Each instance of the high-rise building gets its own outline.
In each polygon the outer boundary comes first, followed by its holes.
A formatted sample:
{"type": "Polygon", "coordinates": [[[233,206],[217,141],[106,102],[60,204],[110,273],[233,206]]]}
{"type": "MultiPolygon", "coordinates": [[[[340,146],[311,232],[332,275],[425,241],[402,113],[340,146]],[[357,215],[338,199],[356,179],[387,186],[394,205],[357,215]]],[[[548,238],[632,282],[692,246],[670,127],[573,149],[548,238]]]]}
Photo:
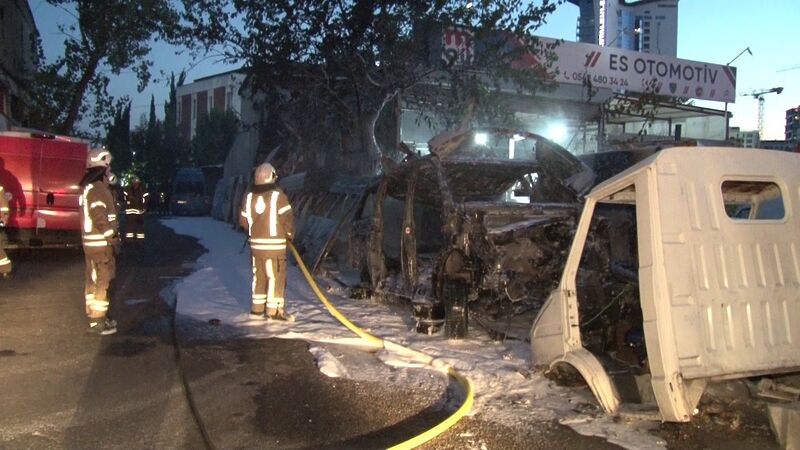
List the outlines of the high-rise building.
{"type": "Polygon", "coordinates": [[[800,106],[786,110],[785,141],[800,141],[800,106]]]}
{"type": "Polygon", "coordinates": [[[579,15],[576,33],[578,42],[589,43],[675,57],[677,53],[677,34],[678,0],[567,0],[579,7],[579,15]]]}

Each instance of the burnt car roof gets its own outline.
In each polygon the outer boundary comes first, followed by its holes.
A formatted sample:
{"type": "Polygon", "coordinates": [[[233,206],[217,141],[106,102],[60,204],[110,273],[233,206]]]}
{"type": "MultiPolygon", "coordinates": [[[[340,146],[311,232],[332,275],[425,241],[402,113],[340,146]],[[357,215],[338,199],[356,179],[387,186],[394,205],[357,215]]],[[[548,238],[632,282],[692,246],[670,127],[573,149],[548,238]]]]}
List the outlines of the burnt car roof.
{"type": "MultiPolygon", "coordinates": [[[[466,198],[483,198],[490,200],[502,194],[524,175],[535,172],[539,169],[539,163],[529,160],[514,160],[451,158],[440,161],[447,178],[448,186],[455,200],[460,201],[466,198]]],[[[385,175],[392,181],[389,185],[389,195],[396,198],[405,198],[407,182],[416,170],[418,178],[415,198],[422,203],[436,205],[441,202],[440,190],[432,155],[423,157],[400,165],[385,175]]]]}
{"type": "Polygon", "coordinates": [[[416,170],[418,178],[415,198],[421,202],[435,205],[441,202],[439,185],[433,158],[438,157],[447,178],[449,188],[455,201],[472,200],[495,200],[525,174],[537,173],[542,182],[540,189],[546,191],[544,197],[536,200],[554,201],[575,200],[593,185],[594,175],[593,171],[561,146],[537,134],[502,128],[478,128],[442,134],[428,142],[432,154],[405,161],[387,172],[386,176],[393,181],[389,186],[389,195],[396,198],[404,198],[407,182],[416,170]],[[508,139],[520,142],[515,159],[508,158],[508,139]],[[488,139],[488,144],[476,144],[475,137],[484,132],[488,139]]]}

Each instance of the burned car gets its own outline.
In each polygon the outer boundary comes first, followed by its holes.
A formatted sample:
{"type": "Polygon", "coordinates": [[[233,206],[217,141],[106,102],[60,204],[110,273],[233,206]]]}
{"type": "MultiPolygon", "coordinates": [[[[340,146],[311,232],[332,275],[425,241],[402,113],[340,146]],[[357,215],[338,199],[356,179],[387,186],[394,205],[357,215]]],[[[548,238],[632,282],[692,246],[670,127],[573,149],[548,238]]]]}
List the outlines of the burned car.
{"type": "Polygon", "coordinates": [[[655,411],[663,421],[689,422],[708,383],[746,377],[759,377],[800,371],[795,331],[798,322],[797,290],[800,280],[796,251],[798,236],[798,156],[784,152],[705,147],[603,153],[579,160],[541,136],[502,130],[473,130],[431,140],[429,156],[410,156],[378,177],[355,185],[335,184],[317,195],[298,189],[299,217],[310,262],[338,278],[347,265],[362,283],[362,295],[412,304],[418,331],[431,333],[442,327],[449,337],[464,335],[468,323],[495,318],[527,320],[533,365],[553,377],[586,382],[604,410],[615,414],[625,405],[638,404],[632,411],[655,411]]]}
{"type": "Polygon", "coordinates": [[[430,153],[423,156],[411,155],[377,178],[366,182],[360,194],[342,184],[332,185],[324,194],[308,195],[307,190],[287,189],[298,204],[299,244],[306,252],[305,258],[317,268],[324,258],[334,258],[358,272],[365,294],[382,300],[411,302],[419,331],[430,333],[444,327],[448,336],[462,336],[466,333],[468,310],[488,318],[505,317],[516,313],[538,309],[556,284],[569,246],[580,204],[580,196],[591,187],[594,177],[591,170],[558,145],[538,135],[503,129],[480,129],[439,136],[429,143],[430,153]]]}

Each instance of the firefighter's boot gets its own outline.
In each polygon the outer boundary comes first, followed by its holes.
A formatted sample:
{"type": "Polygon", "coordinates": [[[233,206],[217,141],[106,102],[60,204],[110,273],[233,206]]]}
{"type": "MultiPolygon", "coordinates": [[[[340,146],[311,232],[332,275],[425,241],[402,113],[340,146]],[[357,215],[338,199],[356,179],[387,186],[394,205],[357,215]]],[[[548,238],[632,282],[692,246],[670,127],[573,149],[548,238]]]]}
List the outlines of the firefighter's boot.
{"type": "Polygon", "coordinates": [[[290,314],[285,313],[284,308],[277,308],[275,314],[271,316],[273,319],[283,321],[290,322],[294,322],[294,316],[290,314]]]}
{"type": "Polygon", "coordinates": [[[268,316],[265,316],[264,312],[257,313],[255,312],[250,312],[249,315],[249,319],[252,320],[267,320],[268,316]]]}
{"type": "Polygon", "coordinates": [[[90,319],[89,326],[89,332],[96,335],[103,336],[109,335],[113,334],[117,332],[116,321],[108,319],[107,317],[102,317],[100,318],[90,319]]]}

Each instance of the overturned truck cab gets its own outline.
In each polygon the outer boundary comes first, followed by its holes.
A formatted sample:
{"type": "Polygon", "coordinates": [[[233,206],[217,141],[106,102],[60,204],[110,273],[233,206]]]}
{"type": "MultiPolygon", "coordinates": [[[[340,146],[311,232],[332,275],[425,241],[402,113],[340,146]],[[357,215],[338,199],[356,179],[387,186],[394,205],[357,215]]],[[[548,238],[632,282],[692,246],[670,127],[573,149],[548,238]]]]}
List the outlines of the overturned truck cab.
{"type": "Polygon", "coordinates": [[[689,422],[708,381],[800,371],[800,202],[800,155],[777,151],[709,147],[705,148],[670,148],[659,152],[592,189],[586,199],[558,287],[551,294],[535,320],[530,333],[533,365],[554,371],[567,367],[579,371],[606,412],[616,412],[623,403],[651,400],[656,403],[663,421],[689,422]],[[619,365],[629,367],[645,389],[630,393],[631,382],[619,379],[619,365]],[[608,262],[605,279],[598,280],[595,265],[599,254],[608,262]],[[615,230],[613,238],[601,236],[611,228],[615,230]]]}

